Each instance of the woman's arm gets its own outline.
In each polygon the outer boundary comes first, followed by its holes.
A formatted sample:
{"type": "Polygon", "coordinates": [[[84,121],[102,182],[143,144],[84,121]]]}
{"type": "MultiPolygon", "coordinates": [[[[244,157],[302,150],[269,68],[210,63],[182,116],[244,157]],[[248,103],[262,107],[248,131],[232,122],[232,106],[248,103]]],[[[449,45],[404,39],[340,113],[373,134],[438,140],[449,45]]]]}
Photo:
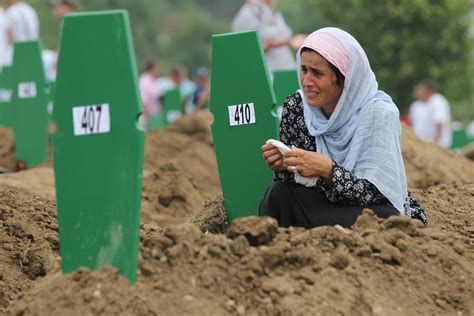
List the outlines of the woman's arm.
{"type": "Polygon", "coordinates": [[[287,166],[289,171],[297,171],[300,176],[307,177],[319,177],[324,180],[324,181],[328,187],[332,186],[333,165],[333,161],[327,156],[318,152],[316,152],[300,149],[294,146],[293,146],[291,151],[285,153],[283,163],[287,166]]]}
{"type": "Polygon", "coordinates": [[[382,193],[369,181],[365,179],[360,179],[355,176],[349,171],[333,161],[332,183],[331,187],[326,186],[326,196],[331,202],[352,205],[365,206],[373,204],[386,202],[388,201],[382,193]]]}
{"type": "MultiPolygon", "coordinates": [[[[281,118],[279,134],[280,140],[289,147],[294,146],[315,151],[315,145],[314,138],[308,134],[304,120],[302,101],[298,92],[289,96],[285,99],[281,118]]],[[[294,182],[294,176],[293,172],[288,172],[286,167],[275,172],[273,179],[275,181],[294,182]]]]}

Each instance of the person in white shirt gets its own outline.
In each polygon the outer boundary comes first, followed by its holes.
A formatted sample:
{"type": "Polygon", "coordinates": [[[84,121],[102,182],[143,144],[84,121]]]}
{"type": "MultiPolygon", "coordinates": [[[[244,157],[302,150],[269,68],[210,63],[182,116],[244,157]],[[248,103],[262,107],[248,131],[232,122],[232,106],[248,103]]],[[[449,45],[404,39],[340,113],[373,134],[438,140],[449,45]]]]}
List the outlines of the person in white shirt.
{"type": "Polygon", "coordinates": [[[4,10],[0,5],[0,68],[5,65],[7,64],[7,57],[6,59],[8,43],[7,38],[6,31],[5,14],[4,10]]]}
{"type": "Polygon", "coordinates": [[[434,128],[433,121],[431,115],[431,110],[427,103],[420,100],[415,100],[411,105],[409,111],[409,116],[412,128],[414,132],[420,139],[427,140],[434,140],[434,128]]]}
{"type": "Polygon", "coordinates": [[[5,14],[5,26],[8,45],[6,56],[6,64],[11,64],[13,52],[13,44],[16,42],[34,40],[39,39],[39,20],[36,12],[30,5],[23,1],[19,0],[4,0],[4,4],[6,9],[5,14]]]}
{"type": "Polygon", "coordinates": [[[294,69],[296,64],[294,54],[290,48],[298,48],[307,35],[298,35],[293,37],[293,33],[286,23],[282,15],[274,6],[276,0],[248,0],[240,9],[232,22],[232,30],[235,32],[250,30],[257,30],[262,40],[268,68],[271,74],[276,70],[287,69],[294,69]]]}
{"type": "Polygon", "coordinates": [[[431,80],[425,80],[415,85],[414,94],[418,100],[413,103],[410,108],[410,117],[415,134],[421,139],[434,141],[441,146],[450,149],[452,142],[451,117],[450,106],[445,97],[438,93],[436,85],[431,80]]]}

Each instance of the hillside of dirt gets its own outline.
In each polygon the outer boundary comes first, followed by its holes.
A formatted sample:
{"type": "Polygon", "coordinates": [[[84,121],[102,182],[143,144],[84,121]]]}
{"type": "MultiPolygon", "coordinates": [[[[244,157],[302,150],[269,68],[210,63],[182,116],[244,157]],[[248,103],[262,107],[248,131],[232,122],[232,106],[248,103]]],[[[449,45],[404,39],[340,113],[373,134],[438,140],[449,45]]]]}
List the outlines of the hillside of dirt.
{"type": "Polygon", "coordinates": [[[416,137],[412,129],[404,127],[402,139],[402,151],[409,188],[418,188],[425,189],[431,186],[441,184],[464,183],[474,182],[474,171],[473,162],[463,156],[441,147],[432,142],[423,141],[416,137]]]}
{"type": "MultiPolygon", "coordinates": [[[[185,118],[172,127],[148,133],[146,138],[142,198],[142,211],[138,283],[132,286],[115,270],[108,267],[93,272],[83,269],[64,276],[61,272],[53,169],[47,166],[14,173],[0,174],[0,314],[15,315],[319,315],[472,315],[474,311],[474,198],[474,162],[429,143],[418,140],[408,128],[403,131],[403,152],[409,185],[414,195],[426,210],[430,223],[428,228],[401,216],[380,221],[369,211],[365,212],[351,230],[335,227],[323,227],[307,230],[298,228],[280,229],[270,218],[245,218],[228,225],[225,221],[225,212],[209,125],[212,119],[208,112],[185,118]]],[[[8,137],[0,137],[0,167],[14,163],[13,149],[8,137]]],[[[0,128],[0,136],[9,134],[0,128]]]]}

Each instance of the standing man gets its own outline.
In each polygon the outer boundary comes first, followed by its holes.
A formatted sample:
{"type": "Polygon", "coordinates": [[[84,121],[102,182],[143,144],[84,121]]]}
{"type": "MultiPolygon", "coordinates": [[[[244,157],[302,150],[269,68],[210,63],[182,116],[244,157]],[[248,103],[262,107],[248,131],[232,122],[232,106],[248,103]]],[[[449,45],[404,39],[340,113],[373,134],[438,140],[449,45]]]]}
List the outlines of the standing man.
{"type": "Polygon", "coordinates": [[[19,0],[4,0],[5,10],[5,25],[7,41],[6,64],[11,64],[13,55],[13,44],[16,42],[33,40],[37,40],[39,37],[39,20],[36,12],[30,5],[23,1],[19,0]]]}
{"type": "MultiPolygon", "coordinates": [[[[8,44],[6,31],[5,14],[4,10],[2,6],[0,6],[0,68],[7,64],[7,57],[6,59],[7,54],[7,50],[8,44]]],[[[1,73],[1,68],[0,71],[1,73]]]]}
{"type": "Polygon", "coordinates": [[[235,32],[250,30],[257,30],[263,42],[263,48],[265,52],[268,68],[271,74],[276,70],[287,69],[295,69],[295,63],[294,54],[290,48],[298,48],[306,36],[301,34],[293,37],[293,33],[286,23],[281,13],[274,6],[276,1],[272,0],[248,0],[240,9],[232,22],[232,30],[235,32]]]}
{"type": "Polygon", "coordinates": [[[411,105],[410,112],[410,116],[415,134],[422,139],[434,141],[441,146],[446,148],[450,148],[452,143],[451,116],[450,106],[446,98],[439,93],[435,84],[430,80],[424,80],[416,85],[414,91],[415,96],[418,100],[411,105]]]}

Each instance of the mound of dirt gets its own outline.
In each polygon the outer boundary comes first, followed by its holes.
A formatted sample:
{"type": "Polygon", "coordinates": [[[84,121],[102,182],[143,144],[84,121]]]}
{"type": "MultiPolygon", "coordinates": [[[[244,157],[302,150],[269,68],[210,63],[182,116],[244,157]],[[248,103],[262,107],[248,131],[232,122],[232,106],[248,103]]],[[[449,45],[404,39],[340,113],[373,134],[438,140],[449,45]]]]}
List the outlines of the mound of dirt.
{"type": "Polygon", "coordinates": [[[0,127],[0,166],[9,170],[15,170],[15,161],[14,140],[14,134],[12,130],[4,127],[0,127]]]}
{"type": "Polygon", "coordinates": [[[58,229],[56,217],[56,207],[53,201],[30,193],[25,190],[6,186],[2,184],[0,190],[0,311],[4,308],[19,294],[27,290],[36,279],[45,275],[59,266],[59,252],[58,229]]]}
{"type": "Polygon", "coordinates": [[[474,143],[473,143],[463,148],[460,154],[467,158],[468,159],[472,161],[474,161],[474,143]]]}
{"type": "Polygon", "coordinates": [[[213,122],[213,116],[210,112],[206,111],[198,111],[188,115],[184,116],[178,119],[173,125],[169,127],[169,130],[185,134],[202,141],[210,145],[213,145],[211,130],[210,126],[213,122]]]}
{"type": "Polygon", "coordinates": [[[441,185],[432,187],[426,190],[414,190],[413,194],[425,209],[429,220],[430,226],[446,231],[455,232],[474,239],[474,183],[464,184],[441,185]]]}
{"type": "Polygon", "coordinates": [[[47,167],[39,167],[25,170],[20,172],[15,172],[3,174],[0,177],[0,186],[4,185],[8,185],[9,187],[23,189],[28,190],[33,192],[37,195],[50,200],[55,200],[55,188],[54,169],[47,167]]]}
{"type": "Polygon", "coordinates": [[[474,182],[474,162],[470,161],[466,158],[451,151],[443,148],[432,142],[421,141],[414,133],[412,129],[404,127],[402,139],[402,152],[404,160],[405,169],[407,176],[408,186],[411,188],[425,189],[437,184],[466,183],[470,183],[474,182]]]}
{"type": "Polygon", "coordinates": [[[141,297],[143,293],[137,292],[133,286],[114,269],[107,267],[91,272],[85,269],[81,269],[69,275],[64,276],[57,272],[37,282],[32,290],[15,306],[13,315],[156,315],[158,314],[149,308],[148,296],[141,297]]]}
{"type": "Polygon", "coordinates": [[[212,199],[205,201],[204,207],[196,212],[192,214],[190,222],[200,228],[201,231],[205,233],[209,232],[212,233],[224,233],[227,229],[229,225],[226,212],[224,206],[223,194],[219,194],[218,196],[212,199]]]}
{"type": "Polygon", "coordinates": [[[145,147],[145,170],[152,172],[158,171],[161,166],[172,160],[177,167],[186,177],[194,179],[198,185],[199,191],[208,198],[212,198],[221,192],[220,182],[217,169],[217,163],[212,143],[210,130],[211,114],[205,112],[181,118],[173,127],[158,130],[147,133],[145,147]]]}
{"type": "MultiPolygon", "coordinates": [[[[0,175],[0,311],[12,315],[93,315],[97,314],[150,315],[294,315],[360,314],[385,315],[469,315],[474,313],[474,213],[474,164],[466,159],[432,144],[418,140],[408,128],[403,131],[403,152],[409,184],[415,196],[426,210],[430,223],[427,229],[403,216],[380,221],[369,210],[363,214],[351,230],[340,227],[324,227],[307,230],[300,228],[279,229],[274,220],[267,218],[245,218],[228,225],[225,215],[213,145],[209,127],[211,120],[209,113],[184,118],[170,128],[149,133],[146,138],[142,204],[142,218],[138,283],[132,286],[112,268],[104,268],[93,272],[82,269],[64,276],[59,271],[59,251],[53,173],[52,168],[38,168],[19,173],[0,175]]],[[[12,149],[0,128],[0,161],[8,161],[12,149]]]]}
{"type": "Polygon", "coordinates": [[[201,208],[205,201],[207,196],[199,186],[200,182],[195,181],[192,176],[183,171],[184,167],[177,163],[175,158],[162,165],[158,166],[156,171],[146,174],[143,180],[142,199],[142,222],[153,221],[157,223],[161,226],[180,223],[186,220],[192,213],[201,208]]]}
{"type": "Polygon", "coordinates": [[[323,315],[331,314],[416,315],[470,315],[474,310],[474,267],[472,263],[474,256],[472,240],[454,233],[424,228],[405,217],[394,217],[387,220],[379,220],[368,210],[359,218],[352,231],[335,226],[310,229],[278,228],[275,221],[267,218],[248,218],[236,221],[225,235],[203,234],[195,225],[185,224],[169,226],[163,230],[146,228],[142,233],[139,283],[133,288],[114,273],[104,270],[97,272],[80,271],[68,276],[48,275],[8,308],[9,315],[29,314],[34,315],[46,314],[55,315],[75,313],[86,315],[98,313],[188,315],[192,314],[239,315],[323,315]]]}
{"type": "MultiPolygon", "coordinates": [[[[14,133],[12,129],[6,128],[0,125],[0,168],[4,168],[10,171],[14,171],[16,167],[15,148],[14,133]]],[[[51,142],[51,137],[55,127],[52,123],[49,127],[48,136],[50,140],[49,143],[49,150],[45,158],[45,161],[40,166],[47,167],[53,167],[52,147],[51,142]]]]}

